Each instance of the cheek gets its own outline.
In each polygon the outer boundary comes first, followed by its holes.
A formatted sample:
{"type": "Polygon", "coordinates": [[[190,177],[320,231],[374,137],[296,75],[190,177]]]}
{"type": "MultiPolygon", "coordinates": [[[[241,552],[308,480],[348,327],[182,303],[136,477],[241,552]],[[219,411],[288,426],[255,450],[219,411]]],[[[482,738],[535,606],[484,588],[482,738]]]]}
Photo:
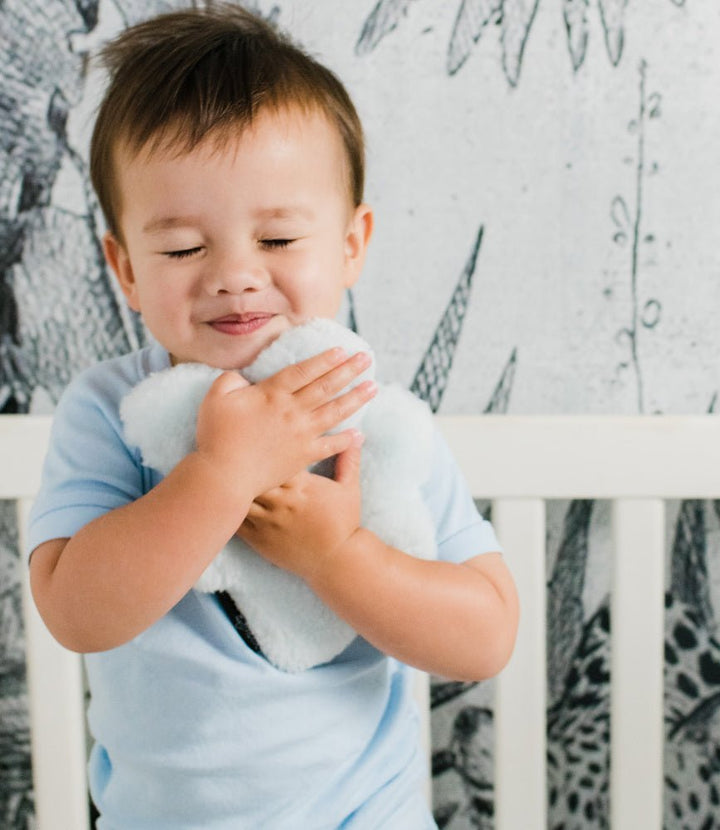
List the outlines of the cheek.
{"type": "Polygon", "coordinates": [[[281,270],[276,273],[276,287],[282,294],[291,307],[301,312],[307,309],[311,313],[323,314],[332,316],[337,311],[336,307],[344,291],[344,272],[345,264],[343,255],[339,245],[325,247],[321,250],[309,251],[286,260],[281,270]]]}
{"type": "Polygon", "coordinates": [[[139,299],[146,315],[152,315],[161,325],[165,322],[170,322],[180,314],[188,305],[187,291],[178,281],[168,280],[163,280],[155,278],[145,282],[140,286],[139,299]]]}

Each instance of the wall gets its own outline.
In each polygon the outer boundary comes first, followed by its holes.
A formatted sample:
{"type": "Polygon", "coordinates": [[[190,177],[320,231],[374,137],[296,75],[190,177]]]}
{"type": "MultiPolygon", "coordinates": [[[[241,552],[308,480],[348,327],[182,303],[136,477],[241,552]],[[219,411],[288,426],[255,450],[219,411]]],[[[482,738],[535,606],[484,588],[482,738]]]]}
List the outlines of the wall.
{"type": "MultiPolygon", "coordinates": [[[[376,210],[377,227],[364,277],[352,296],[357,326],[377,350],[384,378],[412,386],[442,412],[585,413],[702,413],[714,410],[718,386],[720,259],[713,232],[720,223],[720,168],[715,159],[720,122],[719,6],[702,0],[445,0],[357,0],[353,3],[288,1],[258,6],[338,71],[354,96],[368,132],[368,199],[376,210]]],[[[0,7],[0,30],[9,58],[0,77],[0,404],[3,412],[49,411],[72,374],[89,363],[141,344],[143,328],[124,308],[104,267],[97,242],[100,220],[87,182],[85,160],[90,121],[103,78],[85,60],[102,39],[142,16],[183,3],[130,0],[6,0],[0,7]]],[[[604,827],[607,808],[607,504],[576,501],[548,506],[550,636],[549,651],[550,826],[604,827]]],[[[716,786],[720,732],[716,719],[720,673],[714,607],[718,594],[718,512],[714,504],[682,503],[668,510],[667,826],[701,827],[708,815],[720,815],[716,786]]],[[[436,682],[434,720],[437,819],[451,830],[491,826],[492,776],[487,762],[492,734],[491,687],[436,682]]],[[[0,826],[25,827],[32,809],[17,578],[18,559],[11,513],[0,509],[0,753],[0,826]]]]}

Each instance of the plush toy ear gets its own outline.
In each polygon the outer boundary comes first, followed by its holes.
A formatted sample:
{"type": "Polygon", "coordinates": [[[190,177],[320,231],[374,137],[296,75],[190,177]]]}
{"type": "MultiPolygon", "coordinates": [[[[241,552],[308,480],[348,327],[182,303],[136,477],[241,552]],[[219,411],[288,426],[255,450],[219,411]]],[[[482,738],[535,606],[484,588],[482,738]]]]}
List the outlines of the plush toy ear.
{"type": "Polygon", "coordinates": [[[125,428],[125,436],[128,444],[139,447],[144,465],[154,468],[165,475],[186,455],[194,449],[197,415],[200,405],[212,383],[222,371],[200,364],[183,364],[151,375],[140,383],[125,397],[120,406],[120,415],[125,428]]]}
{"type": "MultiPolygon", "coordinates": [[[[366,341],[350,329],[332,319],[314,318],[305,323],[286,330],[259,354],[253,363],[243,370],[243,375],[254,384],[261,381],[285,367],[335,347],[342,347],[350,356],[361,351],[366,351],[372,355],[372,351],[366,341]]],[[[364,379],[374,376],[374,358],[373,365],[360,376],[364,379]]],[[[354,384],[361,382],[359,378],[354,384]]]]}
{"type": "MultiPolygon", "coordinates": [[[[366,341],[354,332],[334,320],[322,318],[314,318],[304,324],[288,329],[259,354],[253,363],[242,371],[245,378],[254,383],[261,381],[289,365],[293,364],[335,347],[342,347],[349,356],[362,351],[370,353],[372,360],[371,365],[346,388],[350,389],[367,379],[373,379],[375,375],[375,363],[373,353],[366,341]]],[[[362,410],[335,427],[331,432],[338,432],[351,427],[357,427],[362,419],[362,410]]]]}

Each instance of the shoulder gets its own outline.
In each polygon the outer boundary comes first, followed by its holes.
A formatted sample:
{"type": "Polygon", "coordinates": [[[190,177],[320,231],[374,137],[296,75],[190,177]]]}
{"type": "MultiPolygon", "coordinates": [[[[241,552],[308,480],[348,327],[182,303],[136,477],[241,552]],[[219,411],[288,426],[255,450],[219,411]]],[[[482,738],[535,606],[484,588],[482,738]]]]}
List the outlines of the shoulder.
{"type": "Polygon", "coordinates": [[[428,499],[439,497],[450,499],[467,490],[463,474],[449,446],[437,424],[433,422],[430,441],[430,473],[423,485],[423,491],[428,499]]]}
{"type": "Polygon", "coordinates": [[[151,346],[125,356],[101,362],[79,373],[65,390],[54,412],[51,437],[45,460],[41,486],[33,505],[29,526],[29,551],[48,539],[69,538],[80,528],[100,515],[134,500],[148,490],[150,479],[142,467],[138,453],[127,445],[119,415],[119,403],[127,392],[150,372],[162,368],[163,359],[167,360],[167,354],[157,346],[151,346]]]}
{"type": "Polygon", "coordinates": [[[102,408],[107,407],[117,409],[120,400],[135,386],[146,377],[169,366],[169,356],[161,347],[154,344],[124,355],[99,362],[77,374],[63,393],[58,404],[59,411],[70,403],[75,402],[89,404],[94,403],[102,408]]]}
{"type": "Polygon", "coordinates": [[[89,447],[94,438],[119,447],[125,444],[119,412],[120,403],[130,390],[151,373],[165,367],[170,362],[167,353],[160,346],[152,345],[128,354],[100,362],[78,373],[65,390],[60,399],[53,415],[52,444],[60,443],[66,447],[76,445],[89,447]]]}
{"type": "Polygon", "coordinates": [[[439,558],[450,561],[463,562],[481,553],[501,550],[491,524],[479,513],[461,468],[436,424],[433,424],[431,474],[422,487],[423,497],[434,518],[439,558]]]}

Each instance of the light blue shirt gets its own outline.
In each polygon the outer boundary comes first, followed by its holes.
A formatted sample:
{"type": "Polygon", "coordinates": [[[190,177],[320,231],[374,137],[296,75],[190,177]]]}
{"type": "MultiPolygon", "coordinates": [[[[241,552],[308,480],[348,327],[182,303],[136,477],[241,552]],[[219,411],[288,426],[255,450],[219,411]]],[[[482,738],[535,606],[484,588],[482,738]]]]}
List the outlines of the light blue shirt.
{"type": "MultiPolygon", "coordinates": [[[[89,723],[95,742],[90,761],[90,791],[102,816],[98,826],[104,830],[392,830],[420,830],[435,827],[420,789],[427,763],[418,746],[418,717],[410,694],[409,670],[359,637],[333,661],[298,674],[284,673],[251,650],[236,632],[215,596],[191,590],[166,616],[124,646],[85,657],[91,694],[89,723]]],[[[142,465],[138,451],[126,444],[118,412],[121,399],[148,374],[169,367],[168,353],[157,344],[86,370],[70,385],[57,407],[41,490],[30,518],[29,551],[48,539],[70,537],[90,521],[143,495],[160,480],[160,474],[142,465]]],[[[433,472],[422,492],[435,521],[440,559],[457,562],[500,548],[490,524],[479,517],[461,475],[443,439],[436,432],[433,472]]]]}

